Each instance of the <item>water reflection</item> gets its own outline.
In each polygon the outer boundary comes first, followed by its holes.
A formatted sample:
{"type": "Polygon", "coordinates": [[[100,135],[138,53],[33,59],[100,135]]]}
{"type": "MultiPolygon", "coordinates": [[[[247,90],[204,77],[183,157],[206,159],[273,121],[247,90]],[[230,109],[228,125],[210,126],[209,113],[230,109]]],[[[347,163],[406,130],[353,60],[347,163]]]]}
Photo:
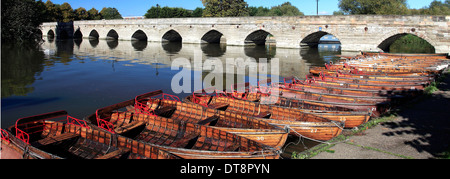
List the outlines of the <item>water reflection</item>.
{"type": "Polygon", "coordinates": [[[45,54],[43,52],[39,51],[37,47],[27,46],[28,45],[19,46],[15,46],[7,44],[2,44],[1,63],[1,95],[2,99],[5,98],[16,95],[17,96],[24,96],[34,91],[34,87],[32,85],[35,81],[39,75],[44,69],[44,58],[45,54]]]}
{"type": "MultiPolygon", "coordinates": [[[[272,46],[227,46],[223,44],[184,44],[177,42],[170,42],[160,43],[141,41],[124,41],[110,40],[82,39],[74,41],[70,40],[47,41],[39,47],[21,47],[2,44],[2,125],[7,126],[14,124],[15,120],[21,117],[59,110],[66,110],[73,116],[82,118],[93,113],[96,109],[130,99],[146,92],[162,89],[165,93],[174,94],[171,85],[171,79],[181,70],[171,70],[173,59],[182,58],[189,59],[191,63],[195,57],[200,54],[203,61],[213,57],[221,60],[224,67],[227,59],[267,58],[269,63],[272,58],[279,58],[280,77],[294,76],[305,77],[311,65],[322,65],[330,60],[335,59],[339,51],[324,51],[317,49],[285,49],[272,46]]],[[[194,78],[196,73],[202,79],[209,74],[201,71],[203,67],[193,66],[190,72],[194,78]]],[[[177,94],[181,99],[191,93],[177,94]]],[[[235,75],[230,78],[235,79],[239,77],[235,75]]],[[[224,74],[223,83],[227,80],[224,74]]],[[[192,79],[192,81],[201,79],[192,79]]]]}

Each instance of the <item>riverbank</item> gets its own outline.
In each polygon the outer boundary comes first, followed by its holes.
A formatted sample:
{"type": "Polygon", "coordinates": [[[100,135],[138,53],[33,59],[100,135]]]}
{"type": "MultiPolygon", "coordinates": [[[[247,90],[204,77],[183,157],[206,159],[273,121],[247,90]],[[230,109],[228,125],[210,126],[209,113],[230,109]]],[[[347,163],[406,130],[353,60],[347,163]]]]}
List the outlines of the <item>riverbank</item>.
{"type": "Polygon", "coordinates": [[[425,94],[413,100],[407,104],[379,118],[373,119],[357,129],[347,130],[341,135],[326,144],[321,144],[294,156],[294,158],[319,159],[429,159],[450,158],[450,119],[450,70],[446,69],[441,80],[437,85],[438,90],[428,94],[425,94]]]}

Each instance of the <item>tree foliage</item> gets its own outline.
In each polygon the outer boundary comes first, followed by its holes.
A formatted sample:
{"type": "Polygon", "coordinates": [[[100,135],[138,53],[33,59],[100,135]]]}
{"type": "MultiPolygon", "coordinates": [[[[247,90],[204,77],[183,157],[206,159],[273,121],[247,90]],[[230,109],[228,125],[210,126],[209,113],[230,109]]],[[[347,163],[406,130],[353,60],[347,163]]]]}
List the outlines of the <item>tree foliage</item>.
{"type": "Polygon", "coordinates": [[[445,3],[437,0],[432,1],[429,6],[419,9],[410,9],[407,7],[406,0],[339,0],[339,4],[340,11],[336,11],[334,14],[340,14],[338,15],[348,14],[352,15],[363,14],[388,15],[450,15],[450,0],[446,0],[445,3]]]}
{"type": "Polygon", "coordinates": [[[36,41],[40,39],[40,32],[39,28],[38,28],[42,21],[43,16],[42,14],[45,10],[45,6],[43,2],[39,1],[31,0],[1,0],[1,36],[2,43],[6,43],[32,41],[36,41]]]}
{"type": "Polygon", "coordinates": [[[389,50],[389,52],[394,53],[435,53],[435,50],[433,46],[425,40],[421,38],[411,34],[408,34],[400,38],[390,45],[389,50]]]}
{"type": "Polygon", "coordinates": [[[290,2],[286,2],[280,5],[271,7],[270,9],[265,7],[259,6],[261,7],[249,7],[249,15],[252,16],[302,16],[305,14],[304,13],[300,11],[297,7],[293,6],[290,2]]]}
{"type": "Polygon", "coordinates": [[[355,15],[360,14],[381,14],[379,15],[388,14],[403,14],[407,13],[408,8],[407,10],[406,0],[340,0],[338,5],[339,7],[344,13],[349,14],[355,15]]]}
{"type": "Polygon", "coordinates": [[[248,16],[249,14],[248,4],[243,0],[202,0],[202,2],[205,8],[203,12],[203,17],[227,17],[244,16],[248,16]]]}
{"type": "MultiPolygon", "coordinates": [[[[193,13],[183,8],[177,8],[179,7],[174,8],[168,7],[167,6],[162,8],[158,5],[156,7],[154,6],[151,7],[144,16],[147,18],[175,18],[188,17],[192,17],[193,15],[193,13]]],[[[199,11],[198,8],[195,10],[199,11]]]]}
{"type": "Polygon", "coordinates": [[[100,15],[105,19],[122,19],[122,17],[118,10],[115,8],[109,7],[105,7],[100,11],[100,15]]]}

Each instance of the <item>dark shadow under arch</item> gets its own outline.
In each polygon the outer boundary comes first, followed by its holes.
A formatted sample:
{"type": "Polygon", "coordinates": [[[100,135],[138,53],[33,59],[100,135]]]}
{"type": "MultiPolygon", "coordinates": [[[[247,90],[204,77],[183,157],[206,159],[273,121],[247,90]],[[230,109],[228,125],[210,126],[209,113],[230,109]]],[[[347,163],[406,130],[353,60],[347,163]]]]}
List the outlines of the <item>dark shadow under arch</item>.
{"type": "MultiPolygon", "coordinates": [[[[321,31],[317,31],[319,32],[315,32],[311,34],[310,34],[301,40],[300,45],[301,47],[308,46],[313,48],[317,48],[320,42],[321,42],[321,38],[326,35],[334,35],[327,32],[321,31]]],[[[340,40],[339,42],[335,42],[336,44],[340,44],[340,40]]]]}
{"type": "Polygon", "coordinates": [[[202,43],[221,43],[221,39],[223,35],[223,34],[216,30],[212,30],[208,31],[206,34],[205,33],[201,39],[202,41],[202,43]]]}
{"type": "Polygon", "coordinates": [[[245,42],[246,45],[265,45],[266,43],[267,42],[272,43],[276,43],[275,39],[272,34],[264,30],[258,30],[251,33],[246,37],[245,42]]]}
{"type": "Polygon", "coordinates": [[[108,33],[106,39],[117,40],[119,37],[118,33],[113,29],[111,29],[108,33]]]}
{"type": "Polygon", "coordinates": [[[165,33],[162,37],[162,41],[165,42],[182,42],[182,38],[180,34],[177,31],[173,30],[169,30],[169,31],[165,33]]]}
{"type": "Polygon", "coordinates": [[[99,35],[97,31],[96,30],[92,30],[89,35],[89,39],[99,39],[99,35]]]}
{"type": "Polygon", "coordinates": [[[75,39],[79,39],[83,38],[83,34],[81,33],[80,29],[77,29],[74,34],[73,37],[75,39]]]}
{"type": "Polygon", "coordinates": [[[435,53],[435,49],[434,46],[424,39],[417,36],[413,34],[407,33],[399,33],[401,34],[396,34],[382,41],[378,46],[378,48],[379,48],[385,52],[390,52],[392,51],[396,53],[435,53]],[[397,45],[396,44],[396,49],[392,49],[391,46],[398,40],[403,40],[405,44],[397,45]],[[409,35],[408,39],[401,39],[409,35]]]}
{"type": "Polygon", "coordinates": [[[47,33],[47,38],[50,39],[54,39],[55,37],[55,33],[51,28],[47,33]]]}
{"type": "Polygon", "coordinates": [[[131,38],[132,40],[143,41],[147,41],[148,38],[146,34],[141,30],[137,30],[132,36],[131,38]]]}

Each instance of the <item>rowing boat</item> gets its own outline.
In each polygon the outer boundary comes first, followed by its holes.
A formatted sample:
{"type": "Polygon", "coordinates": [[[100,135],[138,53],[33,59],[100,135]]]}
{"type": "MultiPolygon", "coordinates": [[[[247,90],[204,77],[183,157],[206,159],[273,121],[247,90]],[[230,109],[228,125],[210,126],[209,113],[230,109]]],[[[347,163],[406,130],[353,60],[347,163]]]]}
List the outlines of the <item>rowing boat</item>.
{"type": "Polygon", "coordinates": [[[130,139],[112,134],[108,132],[98,130],[89,126],[85,121],[69,116],[66,111],[54,111],[56,112],[47,113],[18,119],[14,125],[8,128],[9,133],[6,133],[7,137],[2,138],[2,143],[7,143],[9,149],[13,149],[13,152],[22,154],[21,158],[34,159],[175,159],[180,157],[146,144],[137,142],[130,139]]]}
{"type": "Polygon", "coordinates": [[[284,144],[287,138],[288,134],[287,130],[260,120],[255,119],[251,117],[226,111],[217,111],[213,109],[205,107],[201,105],[193,103],[184,103],[178,100],[174,96],[163,93],[159,91],[160,93],[143,94],[136,97],[135,100],[135,112],[150,115],[156,115],[176,120],[180,120],[197,124],[206,125],[251,139],[275,148],[281,148],[284,144]]]}
{"type": "Polygon", "coordinates": [[[335,86],[327,86],[319,84],[311,83],[307,82],[306,84],[304,81],[295,79],[294,77],[290,77],[292,78],[285,79],[284,83],[274,84],[272,85],[288,89],[320,93],[336,94],[343,95],[365,97],[376,97],[397,98],[395,99],[406,97],[414,96],[421,93],[422,91],[415,89],[398,90],[394,90],[380,89],[382,90],[370,89],[348,88],[343,85],[335,86]]]}
{"type": "Polygon", "coordinates": [[[290,134],[295,135],[300,135],[315,140],[328,140],[340,134],[344,125],[343,122],[334,121],[318,116],[311,114],[303,114],[300,110],[283,107],[264,105],[249,101],[241,100],[223,96],[213,96],[211,95],[194,93],[194,94],[186,97],[184,101],[188,103],[193,103],[202,104],[206,107],[218,110],[227,111],[244,115],[252,116],[278,126],[283,127],[288,127],[290,130],[290,134]]]}
{"type": "MultiPolygon", "coordinates": [[[[186,159],[257,159],[270,158],[274,159],[279,158],[279,154],[278,150],[274,148],[244,137],[215,128],[190,122],[163,117],[156,115],[145,114],[136,112],[136,107],[134,109],[135,99],[126,101],[99,109],[93,114],[87,117],[87,121],[97,125],[96,127],[119,134],[126,137],[131,138],[169,152],[186,159]]],[[[157,91],[149,94],[151,96],[161,92],[157,91]]],[[[202,122],[208,122],[208,120],[202,122]]]]}

